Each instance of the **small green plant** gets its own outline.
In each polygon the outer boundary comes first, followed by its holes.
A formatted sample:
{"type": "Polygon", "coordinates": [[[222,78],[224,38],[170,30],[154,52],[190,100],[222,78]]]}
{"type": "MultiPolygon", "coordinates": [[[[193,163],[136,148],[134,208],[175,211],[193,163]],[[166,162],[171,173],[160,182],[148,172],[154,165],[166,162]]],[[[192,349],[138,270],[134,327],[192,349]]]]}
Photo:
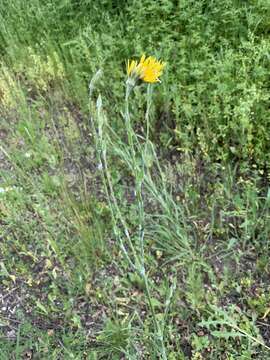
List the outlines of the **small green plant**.
{"type": "Polygon", "coordinates": [[[130,324],[126,321],[124,322],[108,320],[105,325],[102,331],[97,339],[106,350],[107,355],[111,359],[116,359],[127,351],[131,337],[131,331],[130,324]]]}
{"type": "Polygon", "coordinates": [[[250,344],[254,344],[254,346],[261,346],[266,349],[270,351],[270,348],[265,344],[260,335],[259,330],[256,326],[254,318],[250,320],[245,316],[243,316],[237,307],[233,306],[227,311],[222,309],[215,306],[211,306],[210,308],[212,312],[209,317],[209,318],[200,322],[199,325],[208,329],[210,333],[214,338],[227,340],[231,338],[236,339],[244,338],[248,343],[247,348],[250,348],[250,344]]]}

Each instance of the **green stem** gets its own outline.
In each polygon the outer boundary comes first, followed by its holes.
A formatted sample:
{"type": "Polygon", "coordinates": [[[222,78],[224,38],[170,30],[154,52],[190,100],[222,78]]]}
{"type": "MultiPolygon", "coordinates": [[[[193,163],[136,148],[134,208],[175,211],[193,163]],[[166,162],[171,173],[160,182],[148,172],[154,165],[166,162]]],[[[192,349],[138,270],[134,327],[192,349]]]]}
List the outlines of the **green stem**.
{"type": "Polygon", "coordinates": [[[149,305],[150,310],[154,323],[155,330],[157,334],[158,338],[158,340],[161,350],[161,355],[163,360],[167,360],[166,350],[165,347],[163,337],[163,333],[156,318],[156,316],[153,304],[151,299],[151,295],[149,285],[148,279],[144,271],[141,275],[143,279],[145,287],[145,291],[147,300],[149,305]]]}
{"type": "Polygon", "coordinates": [[[147,107],[145,116],[146,124],[146,145],[147,145],[149,140],[150,126],[150,111],[152,100],[153,87],[152,84],[149,83],[147,87],[147,107]]]}

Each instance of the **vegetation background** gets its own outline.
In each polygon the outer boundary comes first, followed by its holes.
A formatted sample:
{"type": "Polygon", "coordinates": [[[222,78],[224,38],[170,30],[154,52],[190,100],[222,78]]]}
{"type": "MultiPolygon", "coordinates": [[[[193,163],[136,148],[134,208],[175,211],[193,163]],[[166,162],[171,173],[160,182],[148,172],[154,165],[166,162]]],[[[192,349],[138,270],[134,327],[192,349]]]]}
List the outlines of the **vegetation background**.
{"type": "Polygon", "coordinates": [[[270,138],[269,98],[270,78],[270,0],[126,0],[30,0],[1,0],[0,5],[0,335],[1,359],[227,359],[270,359],[269,328],[270,301],[269,262],[270,210],[269,174],[270,138]],[[126,60],[139,57],[144,53],[167,62],[161,83],[150,88],[145,84],[136,87],[125,102],[126,60]]]}

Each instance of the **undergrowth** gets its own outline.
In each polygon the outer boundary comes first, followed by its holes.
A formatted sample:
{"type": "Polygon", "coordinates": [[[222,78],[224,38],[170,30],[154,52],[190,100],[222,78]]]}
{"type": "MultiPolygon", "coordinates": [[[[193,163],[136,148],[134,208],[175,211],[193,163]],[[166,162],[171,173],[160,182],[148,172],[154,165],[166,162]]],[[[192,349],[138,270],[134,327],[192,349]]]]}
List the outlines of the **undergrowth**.
{"type": "Polygon", "coordinates": [[[172,1],[67,0],[41,1],[3,0],[0,5],[0,276],[0,346],[3,359],[219,359],[269,359],[269,246],[270,224],[269,157],[269,1],[172,1]],[[140,84],[126,94],[126,59],[140,57],[144,52],[167,62],[160,84],[152,85],[140,84]]]}

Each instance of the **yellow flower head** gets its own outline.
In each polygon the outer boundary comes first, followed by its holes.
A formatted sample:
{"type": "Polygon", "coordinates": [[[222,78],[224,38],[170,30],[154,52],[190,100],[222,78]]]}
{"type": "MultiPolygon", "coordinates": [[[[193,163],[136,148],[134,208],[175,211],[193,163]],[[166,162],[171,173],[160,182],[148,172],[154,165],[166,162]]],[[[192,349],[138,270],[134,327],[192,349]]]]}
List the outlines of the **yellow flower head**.
{"type": "Polygon", "coordinates": [[[155,58],[151,56],[147,57],[143,54],[139,62],[139,64],[137,61],[133,60],[128,60],[127,67],[127,73],[129,77],[132,77],[136,79],[140,79],[145,82],[149,83],[153,83],[160,82],[159,78],[161,75],[166,64],[163,62],[159,61],[155,58]]]}

